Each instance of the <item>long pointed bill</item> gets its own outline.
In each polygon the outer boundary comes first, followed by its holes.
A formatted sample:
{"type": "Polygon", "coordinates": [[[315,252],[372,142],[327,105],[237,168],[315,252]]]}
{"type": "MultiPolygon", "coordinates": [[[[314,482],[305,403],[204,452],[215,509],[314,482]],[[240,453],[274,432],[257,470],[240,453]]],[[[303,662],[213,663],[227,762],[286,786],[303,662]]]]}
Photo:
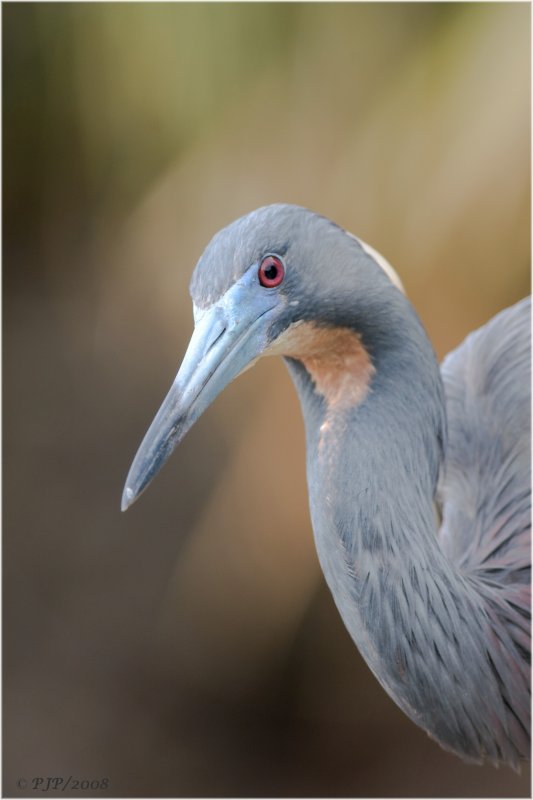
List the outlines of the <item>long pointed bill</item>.
{"type": "Polygon", "coordinates": [[[122,498],[122,510],[126,510],[140,495],[168,459],[173,450],[198,418],[221,392],[236,376],[254,363],[267,344],[266,333],[269,320],[277,303],[276,295],[257,292],[256,279],[253,286],[248,272],[224,296],[220,301],[205,311],[196,312],[196,326],[181,367],[169,392],[143,440],[129,471],[122,498]]]}

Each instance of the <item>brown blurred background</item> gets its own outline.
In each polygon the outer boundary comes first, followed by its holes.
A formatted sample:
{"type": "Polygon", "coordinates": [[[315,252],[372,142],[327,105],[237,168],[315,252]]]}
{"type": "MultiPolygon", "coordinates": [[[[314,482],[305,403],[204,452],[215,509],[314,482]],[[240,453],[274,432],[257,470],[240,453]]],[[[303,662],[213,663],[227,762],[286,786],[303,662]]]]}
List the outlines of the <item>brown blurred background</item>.
{"type": "Polygon", "coordinates": [[[231,386],[191,432],[151,489],[125,516],[118,511],[123,482],[136,448],[173,378],[193,326],[187,286],[195,262],[215,230],[255,207],[278,200],[306,205],[332,218],[376,247],[395,265],[441,357],[492,314],[529,292],[530,218],[530,9],[528,4],[24,4],[3,5],[4,205],[4,795],[24,795],[16,781],[45,775],[110,780],[110,790],[88,792],[98,796],[527,796],[530,775],[465,765],[433,743],[401,713],[373,679],[342,626],[317,565],[307,508],[303,431],[297,399],[281,361],[266,360],[231,386]]]}

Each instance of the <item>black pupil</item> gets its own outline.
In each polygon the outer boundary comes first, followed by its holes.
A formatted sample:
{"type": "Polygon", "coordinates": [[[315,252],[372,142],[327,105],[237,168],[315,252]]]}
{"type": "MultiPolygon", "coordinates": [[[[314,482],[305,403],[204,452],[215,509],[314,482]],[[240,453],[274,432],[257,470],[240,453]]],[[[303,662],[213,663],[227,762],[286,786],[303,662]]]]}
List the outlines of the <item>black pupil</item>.
{"type": "Polygon", "coordinates": [[[276,278],[278,274],[278,270],[277,266],[273,263],[272,262],[269,266],[264,269],[264,275],[267,279],[272,281],[276,278]]]}

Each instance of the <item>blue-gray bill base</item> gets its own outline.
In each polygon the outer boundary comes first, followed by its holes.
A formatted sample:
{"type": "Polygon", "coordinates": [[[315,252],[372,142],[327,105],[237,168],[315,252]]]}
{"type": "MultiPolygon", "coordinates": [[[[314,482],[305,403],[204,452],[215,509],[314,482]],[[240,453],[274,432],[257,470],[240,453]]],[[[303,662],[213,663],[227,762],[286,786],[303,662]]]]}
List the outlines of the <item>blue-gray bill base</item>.
{"type": "Polygon", "coordinates": [[[530,751],[530,298],[500,313],[446,358],[440,369],[430,342],[393,269],[374,250],[327,219],[301,207],[278,204],[256,210],[216,234],[197,263],[190,286],[196,327],[179,373],[137,453],[126,482],[122,504],[124,510],[140,495],[196,420],[228,383],[263,355],[283,355],[300,399],[305,423],[310,510],[320,564],[345,625],[376,678],[405,713],[445,748],[472,762],[506,763],[516,768],[530,751]]]}

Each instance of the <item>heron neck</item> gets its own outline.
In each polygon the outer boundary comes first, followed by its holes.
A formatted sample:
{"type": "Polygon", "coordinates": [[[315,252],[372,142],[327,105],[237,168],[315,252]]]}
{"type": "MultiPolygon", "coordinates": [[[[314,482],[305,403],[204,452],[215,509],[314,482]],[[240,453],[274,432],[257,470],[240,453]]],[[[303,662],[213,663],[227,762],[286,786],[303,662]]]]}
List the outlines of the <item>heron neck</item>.
{"type": "MultiPolygon", "coordinates": [[[[480,759],[480,735],[473,720],[486,725],[481,710],[503,705],[486,659],[487,615],[483,595],[451,563],[438,544],[434,499],[445,430],[445,408],[439,368],[430,344],[419,322],[411,320],[408,332],[397,331],[396,339],[381,338],[379,346],[367,341],[375,370],[369,392],[360,404],[334,412],[328,408],[302,363],[294,359],[286,360],[301,401],[307,437],[307,468],[311,515],[319,559],[327,581],[345,625],[374,674],[406,714],[449,749],[476,760],[480,759]],[[461,624],[469,621],[468,641],[461,641],[461,624]]],[[[487,730],[485,740],[493,742],[492,734],[487,730]]]]}
{"type": "MultiPolygon", "coordinates": [[[[434,498],[441,459],[445,424],[444,400],[438,365],[425,334],[416,340],[398,333],[394,340],[378,348],[369,346],[375,371],[364,399],[355,405],[339,404],[335,408],[324,399],[302,361],[288,360],[288,365],[300,398],[305,423],[307,446],[307,469],[312,520],[318,551],[328,582],[336,584],[338,573],[329,562],[334,556],[355,572],[350,578],[350,589],[365,577],[362,565],[367,561],[393,564],[397,555],[422,563],[430,559],[443,559],[443,569],[450,569],[437,544],[434,498]]],[[[335,594],[341,587],[331,586],[335,594]]]]}
{"type": "Polygon", "coordinates": [[[395,337],[377,346],[367,342],[374,370],[372,381],[362,402],[337,408],[328,405],[302,361],[287,360],[301,403],[305,423],[307,446],[307,470],[311,515],[318,554],[327,580],[347,627],[372,667],[377,654],[371,641],[373,629],[382,629],[384,620],[364,599],[365,590],[372,589],[372,576],[397,577],[399,585],[413,574],[423,575],[438,568],[448,582],[455,582],[454,570],[438,547],[434,499],[442,453],[445,419],[444,401],[439,369],[428,340],[420,326],[417,336],[404,336],[398,330],[395,337]]]}
{"type": "MultiPolygon", "coordinates": [[[[305,358],[286,360],[300,399],[305,423],[307,446],[307,467],[311,508],[318,545],[323,527],[342,536],[344,544],[367,546],[374,552],[392,542],[421,543],[417,552],[420,559],[433,550],[441,554],[436,539],[435,492],[443,455],[446,421],[444,396],[439,367],[430,343],[417,317],[413,313],[409,320],[395,320],[393,333],[373,337],[354,330],[354,347],[364,347],[372,371],[363,365],[365,390],[355,402],[329,402],[305,358]]],[[[345,359],[346,366],[365,364],[359,353],[357,359],[345,359]]],[[[338,384],[349,388],[350,380],[336,380],[338,384]]],[[[334,361],[334,354],[325,354],[325,360],[334,361]]],[[[337,335],[331,341],[341,341],[337,335]]]]}

